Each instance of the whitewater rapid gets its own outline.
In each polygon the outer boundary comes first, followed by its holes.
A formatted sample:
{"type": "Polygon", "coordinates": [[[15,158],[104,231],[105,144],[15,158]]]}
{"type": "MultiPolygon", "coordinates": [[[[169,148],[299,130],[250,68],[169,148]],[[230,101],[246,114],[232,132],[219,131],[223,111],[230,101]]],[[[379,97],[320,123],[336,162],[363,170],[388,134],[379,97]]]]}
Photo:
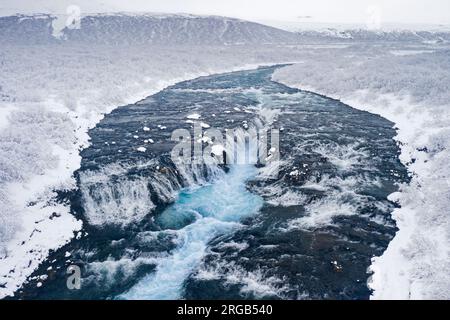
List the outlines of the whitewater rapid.
{"type": "Polygon", "coordinates": [[[199,264],[203,258],[209,242],[216,237],[233,231],[240,227],[239,221],[244,217],[257,214],[263,204],[262,198],[249,192],[246,188],[246,182],[257,174],[257,169],[250,165],[236,165],[231,167],[230,171],[209,185],[182,191],[174,204],[169,207],[156,219],[158,224],[165,230],[160,231],[175,230],[177,239],[177,248],[166,257],[159,260],[155,272],[143,278],[127,292],[118,297],[124,299],[179,299],[182,294],[182,287],[186,278],[199,264]]]}

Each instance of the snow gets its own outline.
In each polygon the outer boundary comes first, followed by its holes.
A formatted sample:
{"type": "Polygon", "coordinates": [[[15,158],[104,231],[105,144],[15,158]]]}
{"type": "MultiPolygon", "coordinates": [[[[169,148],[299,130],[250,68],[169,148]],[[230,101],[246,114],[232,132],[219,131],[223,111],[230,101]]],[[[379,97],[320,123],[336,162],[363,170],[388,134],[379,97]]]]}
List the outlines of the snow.
{"type": "Polygon", "coordinates": [[[223,152],[225,149],[223,145],[218,144],[211,146],[211,151],[214,155],[221,156],[222,156],[223,152]]]}
{"type": "Polygon", "coordinates": [[[427,53],[432,53],[435,51],[431,50],[393,50],[392,49],[391,54],[398,56],[414,55],[418,54],[427,53]]]}
{"type": "Polygon", "coordinates": [[[197,140],[199,144],[200,143],[212,143],[212,140],[208,137],[205,136],[203,137],[202,138],[197,140]]]}
{"type": "Polygon", "coordinates": [[[10,114],[14,109],[9,105],[5,105],[0,107],[0,130],[8,125],[9,121],[8,118],[10,114]]]}
{"type": "Polygon", "coordinates": [[[294,170],[290,172],[289,175],[292,176],[297,176],[301,173],[300,172],[299,170],[294,170]]]}

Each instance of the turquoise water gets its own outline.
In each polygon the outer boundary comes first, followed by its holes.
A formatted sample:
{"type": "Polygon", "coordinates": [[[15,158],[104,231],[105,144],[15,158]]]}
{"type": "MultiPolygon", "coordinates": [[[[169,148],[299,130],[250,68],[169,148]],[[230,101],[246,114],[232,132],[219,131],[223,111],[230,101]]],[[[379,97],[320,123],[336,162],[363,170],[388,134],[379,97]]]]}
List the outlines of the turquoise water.
{"type": "Polygon", "coordinates": [[[119,296],[120,299],[177,299],[181,297],[183,284],[185,280],[201,261],[205,253],[209,241],[218,236],[232,231],[239,228],[239,220],[245,217],[257,214],[263,204],[263,198],[251,193],[246,188],[246,182],[256,175],[256,167],[249,165],[237,165],[231,167],[230,171],[212,184],[191,190],[183,190],[174,204],[169,207],[159,216],[154,220],[165,230],[176,230],[177,236],[177,248],[168,256],[158,261],[155,273],[146,276],[142,279],[127,292],[119,296]]]}

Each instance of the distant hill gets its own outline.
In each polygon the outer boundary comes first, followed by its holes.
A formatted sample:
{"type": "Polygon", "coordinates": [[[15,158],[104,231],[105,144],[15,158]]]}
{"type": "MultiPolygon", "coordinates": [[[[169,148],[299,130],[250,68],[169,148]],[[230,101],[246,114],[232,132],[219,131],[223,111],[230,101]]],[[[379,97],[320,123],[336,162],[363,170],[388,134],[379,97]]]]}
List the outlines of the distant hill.
{"type": "Polygon", "coordinates": [[[267,44],[295,43],[299,41],[299,36],[294,33],[256,23],[230,18],[215,16],[178,15],[148,14],[97,14],[82,17],[80,29],[72,29],[66,28],[62,29],[57,40],[53,35],[54,31],[52,26],[57,19],[55,15],[39,15],[27,16],[21,15],[6,17],[0,17],[0,41],[7,43],[43,43],[59,41],[105,44],[128,44],[132,45],[141,44],[172,45],[172,44],[187,45],[267,44]]]}
{"type": "Polygon", "coordinates": [[[446,42],[450,41],[450,33],[442,31],[425,31],[403,30],[392,30],[388,31],[380,30],[356,29],[340,30],[332,28],[327,29],[317,30],[308,30],[298,31],[297,34],[300,35],[301,39],[318,39],[327,40],[366,41],[389,41],[412,42],[446,42]]]}
{"type": "Polygon", "coordinates": [[[450,41],[450,32],[401,30],[383,31],[362,29],[340,30],[331,28],[318,30],[306,30],[294,32],[283,30],[257,23],[231,18],[216,16],[204,16],[176,14],[132,14],[119,13],[115,14],[96,14],[83,16],[81,22],[81,29],[72,29],[65,27],[65,16],[45,14],[0,17],[0,43],[37,44],[43,44],[63,42],[74,43],[120,45],[229,45],[242,44],[246,45],[267,44],[296,44],[316,42],[352,42],[381,41],[441,43],[450,41]],[[60,24],[64,28],[55,28],[60,24]]]}

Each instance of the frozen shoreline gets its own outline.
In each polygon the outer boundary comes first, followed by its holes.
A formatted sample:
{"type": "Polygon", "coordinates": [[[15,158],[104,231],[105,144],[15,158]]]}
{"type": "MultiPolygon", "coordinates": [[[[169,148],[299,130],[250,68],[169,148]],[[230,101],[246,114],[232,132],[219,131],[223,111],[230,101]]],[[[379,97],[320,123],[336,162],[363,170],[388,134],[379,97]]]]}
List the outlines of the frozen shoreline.
{"type": "Polygon", "coordinates": [[[399,230],[382,256],[373,258],[370,270],[373,274],[367,284],[374,291],[370,299],[448,299],[448,289],[450,285],[446,272],[449,266],[448,255],[448,228],[449,218],[437,210],[442,209],[435,205],[432,201],[444,201],[446,193],[449,189],[448,170],[437,180],[434,170],[449,153],[441,154],[439,159],[435,159],[430,153],[424,152],[424,148],[431,149],[430,142],[434,135],[438,135],[449,128],[440,128],[432,125],[433,120],[427,108],[413,103],[409,97],[401,99],[391,94],[371,92],[362,90],[351,93],[344,92],[338,94],[308,86],[308,80],[297,81],[284,77],[292,66],[288,66],[274,74],[273,79],[290,86],[320,94],[339,100],[352,107],[380,115],[394,123],[398,133],[396,137],[401,151],[400,160],[408,169],[412,177],[411,184],[400,186],[400,191],[390,195],[389,199],[399,204],[400,208],[393,210],[392,215],[399,230]],[[432,191],[433,187],[438,188],[436,193],[444,199],[437,199],[432,191]],[[421,210],[431,210],[436,212],[425,212],[421,210]]]}

